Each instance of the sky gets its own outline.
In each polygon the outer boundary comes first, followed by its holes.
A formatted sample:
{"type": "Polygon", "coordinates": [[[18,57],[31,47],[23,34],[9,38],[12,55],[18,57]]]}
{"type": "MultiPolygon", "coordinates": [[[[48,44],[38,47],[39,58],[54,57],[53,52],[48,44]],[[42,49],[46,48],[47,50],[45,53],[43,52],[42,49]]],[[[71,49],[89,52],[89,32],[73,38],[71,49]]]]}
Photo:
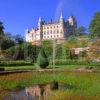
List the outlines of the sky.
{"type": "Polygon", "coordinates": [[[92,20],[94,13],[100,11],[100,0],[0,0],[0,21],[2,21],[4,25],[5,29],[5,32],[8,32],[12,34],[13,35],[20,34],[18,35],[24,36],[27,28],[31,29],[33,27],[37,27],[38,21],[39,16],[41,16],[43,20],[48,21],[52,20],[50,19],[57,20],[58,20],[60,16],[61,12],[62,12],[65,19],[66,21],[68,17],[68,16],[72,15],[76,18],[78,26],[85,26],[87,29],[89,25],[91,20],[92,20]]]}

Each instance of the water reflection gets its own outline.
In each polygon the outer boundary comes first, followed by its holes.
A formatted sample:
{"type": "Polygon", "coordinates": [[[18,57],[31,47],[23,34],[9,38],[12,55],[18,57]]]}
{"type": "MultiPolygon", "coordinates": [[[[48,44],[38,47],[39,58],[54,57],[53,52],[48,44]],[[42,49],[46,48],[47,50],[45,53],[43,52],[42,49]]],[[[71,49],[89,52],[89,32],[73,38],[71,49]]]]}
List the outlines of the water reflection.
{"type": "Polygon", "coordinates": [[[72,86],[67,84],[62,84],[57,82],[53,82],[49,84],[38,84],[31,87],[27,87],[23,90],[19,91],[11,92],[9,96],[3,99],[4,100],[48,100],[51,95],[52,91],[55,90],[59,90],[57,89],[62,90],[68,89],[73,87],[72,86]]]}
{"type": "Polygon", "coordinates": [[[48,100],[48,96],[49,97],[51,93],[51,89],[50,84],[45,84],[47,85],[35,85],[32,87],[27,88],[25,89],[26,91],[27,96],[33,98],[35,99],[33,100],[39,100],[43,99],[44,100],[48,100]]]}

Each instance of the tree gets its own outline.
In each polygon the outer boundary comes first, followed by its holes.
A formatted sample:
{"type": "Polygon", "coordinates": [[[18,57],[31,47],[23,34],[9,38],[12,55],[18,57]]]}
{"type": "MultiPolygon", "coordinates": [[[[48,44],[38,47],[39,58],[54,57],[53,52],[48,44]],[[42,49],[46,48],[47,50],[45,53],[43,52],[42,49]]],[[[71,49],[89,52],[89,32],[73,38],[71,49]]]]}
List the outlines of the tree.
{"type": "Polygon", "coordinates": [[[1,46],[3,42],[4,38],[4,27],[2,22],[0,22],[0,51],[2,49],[1,46]]]}
{"type": "Polygon", "coordinates": [[[19,35],[18,34],[14,36],[15,43],[20,44],[24,43],[24,39],[19,35]]]}
{"type": "Polygon", "coordinates": [[[0,20],[0,35],[4,35],[4,27],[2,22],[0,20]]]}
{"type": "Polygon", "coordinates": [[[5,36],[1,37],[4,38],[2,40],[1,49],[4,50],[5,50],[15,45],[15,43],[10,33],[5,33],[5,36]]]}
{"type": "Polygon", "coordinates": [[[89,28],[89,32],[90,32],[92,37],[100,37],[100,12],[96,12],[98,13],[95,13],[93,18],[90,24],[89,28]]]}
{"type": "Polygon", "coordinates": [[[80,27],[76,29],[76,31],[75,35],[78,36],[85,35],[86,33],[86,28],[84,26],[80,26],[80,27]]]}
{"type": "Polygon", "coordinates": [[[38,56],[37,60],[37,64],[42,68],[46,68],[49,64],[47,57],[43,49],[41,49],[38,56]]]}
{"type": "Polygon", "coordinates": [[[6,50],[6,53],[10,55],[11,55],[14,60],[24,60],[29,61],[33,63],[33,62],[36,63],[36,61],[39,51],[40,47],[35,45],[33,45],[29,43],[22,43],[24,44],[19,44],[9,48],[9,49],[6,50]]]}

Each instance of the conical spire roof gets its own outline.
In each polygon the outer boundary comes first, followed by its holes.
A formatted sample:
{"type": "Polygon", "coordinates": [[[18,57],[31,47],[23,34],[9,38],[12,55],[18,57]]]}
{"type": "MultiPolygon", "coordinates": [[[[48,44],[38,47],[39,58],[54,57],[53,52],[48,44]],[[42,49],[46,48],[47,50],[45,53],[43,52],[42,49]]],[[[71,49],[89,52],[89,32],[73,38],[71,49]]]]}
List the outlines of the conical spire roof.
{"type": "Polygon", "coordinates": [[[61,11],[60,19],[63,19],[63,15],[61,11]]]}

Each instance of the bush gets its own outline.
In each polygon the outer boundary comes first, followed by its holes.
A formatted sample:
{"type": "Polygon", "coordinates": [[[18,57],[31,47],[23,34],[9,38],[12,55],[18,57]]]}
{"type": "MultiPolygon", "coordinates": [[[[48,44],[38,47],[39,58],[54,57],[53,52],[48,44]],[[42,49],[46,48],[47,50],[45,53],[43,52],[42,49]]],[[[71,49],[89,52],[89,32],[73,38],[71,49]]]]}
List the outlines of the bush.
{"type": "Polygon", "coordinates": [[[37,64],[42,68],[46,68],[49,64],[47,57],[43,49],[41,49],[38,56],[37,60],[37,64]]]}
{"type": "Polygon", "coordinates": [[[85,61],[73,60],[68,59],[70,60],[60,60],[56,59],[55,62],[56,65],[81,65],[94,66],[99,67],[100,66],[100,62],[91,62],[89,63],[85,61]]]}
{"type": "Polygon", "coordinates": [[[22,43],[24,44],[17,45],[10,48],[6,50],[6,53],[10,55],[11,55],[14,60],[30,60],[30,61],[35,63],[36,61],[36,59],[38,55],[40,48],[39,46],[33,45],[29,43],[22,43]]]}
{"type": "Polygon", "coordinates": [[[0,67],[0,71],[4,71],[6,69],[2,67],[1,69],[0,67]]]}
{"type": "Polygon", "coordinates": [[[32,63],[31,62],[21,61],[1,61],[0,64],[0,66],[26,66],[24,65],[28,66],[26,65],[32,65],[32,63]]]}

